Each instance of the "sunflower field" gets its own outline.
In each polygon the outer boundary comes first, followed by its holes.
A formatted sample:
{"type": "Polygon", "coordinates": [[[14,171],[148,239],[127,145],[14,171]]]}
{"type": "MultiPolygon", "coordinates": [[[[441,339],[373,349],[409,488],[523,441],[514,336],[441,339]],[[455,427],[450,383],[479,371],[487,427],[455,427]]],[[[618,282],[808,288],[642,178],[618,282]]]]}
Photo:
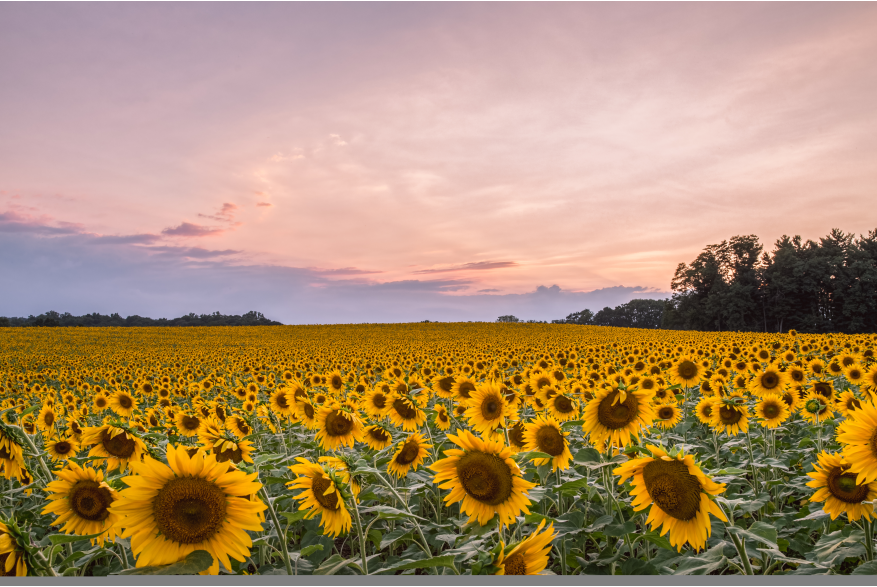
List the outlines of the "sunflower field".
{"type": "Polygon", "coordinates": [[[711,333],[542,324],[427,324],[185,328],[0,328],[0,573],[6,576],[92,576],[136,574],[558,574],[876,574],[874,534],[877,487],[877,335],[711,333]]]}

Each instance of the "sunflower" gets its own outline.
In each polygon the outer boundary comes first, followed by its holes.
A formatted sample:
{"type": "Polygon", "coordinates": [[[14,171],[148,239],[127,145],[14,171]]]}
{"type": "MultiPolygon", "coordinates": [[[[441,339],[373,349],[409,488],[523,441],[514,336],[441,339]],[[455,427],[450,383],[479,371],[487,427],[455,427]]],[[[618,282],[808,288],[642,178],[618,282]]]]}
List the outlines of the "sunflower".
{"type": "Polygon", "coordinates": [[[361,408],[370,418],[378,419],[383,417],[388,407],[388,395],[381,386],[376,386],[365,393],[362,399],[361,408]]]}
{"type": "Polygon", "coordinates": [[[508,435],[509,447],[512,451],[513,454],[524,451],[526,446],[525,432],[526,430],[524,422],[518,421],[508,429],[508,435]]]}
{"type": "Polygon", "coordinates": [[[654,409],[655,413],[655,419],[659,427],[666,429],[674,428],[682,419],[682,412],[676,401],[655,405],[654,409]]]}
{"type": "Polygon", "coordinates": [[[673,383],[688,387],[696,385],[700,382],[703,373],[703,369],[695,359],[689,356],[681,356],[672,365],[668,372],[668,376],[673,383]]]}
{"type": "Polygon", "coordinates": [[[311,430],[317,427],[317,410],[311,402],[307,399],[303,399],[295,403],[295,414],[297,419],[307,428],[311,430]]]}
{"type": "Polygon", "coordinates": [[[398,443],[396,451],[388,464],[388,472],[399,478],[405,477],[410,469],[416,470],[422,463],[428,453],[427,449],[433,446],[425,442],[425,438],[418,433],[414,433],[405,440],[398,443]]]}
{"type": "Polygon", "coordinates": [[[546,412],[560,422],[574,420],[579,417],[579,407],[575,399],[569,396],[565,393],[558,393],[546,401],[546,412]]]}
{"type": "Polygon", "coordinates": [[[479,432],[495,429],[505,424],[505,419],[510,415],[511,411],[505,399],[500,382],[492,381],[486,381],[479,384],[465,403],[467,407],[465,414],[471,427],[479,432]]]}
{"type": "Polygon", "coordinates": [[[180,434],[186,437],[192,437],[197,436],[198,432],[202,425],[203,420],[193,413],[181,412],[176,415],[175,422],[176,427],[180,434]]]}
{"type": "Polygon", "coordinates": [[[721,403],[721,400],[711,397],[702,397],[695,407],[695,414],[699,421],[704,424],[710,424],[716,403],[721,403]]]}
{"type": "Polygon", "coordinates": [[[747,433],[749,428],[748,426],[749,410],[747,404],[734,401],[740,396],[730,396],[728,401],[723,400],[715,403],[713,407],[710,425],[717,433],[727,432],[728,436],[735,436],[739,433],[747,433]]]}
{"type": "Polygon", "coordinates": [[[497,514],[501,526],[513,523],[518,515],[529,514],[530,501],[526,493],[536,485],[525,480],[517,464],[511,458],[512,450],[502,442],[480,439],[467,430],[461,430],[459,434],[447,436],[459,448],[444,451],[445,457],[428,467],[436,472],[433,482],[443,489],[451,489],[450,494],[443,499],[449,505],[462,501],[461,511],[469,515],[470,521],[477,520],[483,526],[497,514]]]}
{"type": "Polygon", "coordinates": [[[46,498],[50,502],[41,513],[46,514],[54,514],[58,516],[51,525],[65,525],[60,529],[66,534],[87,535],[102,534],[91,540],[93,545],[103,545],[105,540],[113,542],[116,534],[115,526],[119,517],[108,510],[117,498],[116,492],[104,482],[103,472],[89,467],[83,468],[71,460],[65,468],[54,473],[59,478],[47,484],[46,491],[51,494],[46,498]]]}
{"type": "Polygon", "coordinates": [[[836,404],[838,409],[845,418],[854,418],[853,412],[861,408],[863,402],[850,390],[842,392],[836,404]]]}
{"type": "Polygon", "coordinates": [[[223,463],[229,461],[235,465],[241,462],[254,463],[251,456],[254,446],[250,441],[224,438],[220,437],[215,440],[211,448],[212,452],[216,457],[216,462],[223,463]]]}
{"type": "Polygon", "coordinates": [[[782,393],[781,397],[789,408],[790,412],[795,412],[799,409],[801,401],[801,392],[799,388],[801,386],[791,386],[782,393]]]}
{"type": "Polygon", "coordinates": [[[239,415],[232,415],[227,417],[224,423],[225,428],[230,431],[239,438],[243,438],[251,434],[253,430],[252,428],[244,417],[239,415]]]}
{"type": "Polygon", "coordinates": [[[446,375],[445,376],[437,375],[432,380],[432,390],[441,398],[446,399],[454,397],[453,388],[455,381],[453,377],[446,375]]]}
{"type": "Polygon", "coordinates": [[[293,415],[294,411],[294,400],[290,403],[290,397],[288,393],[288,389],[283,387],[279,387],[272,391],[269,397],[270,408],[277,414],[285,418],[293,415]]]}
{"type": "Polygon", "coordinates": [[[770,365],[761,372],[757,374],[749,383],[749,388],[750,392],[756,395],[760,395],[772,393],[773,394],[780,393],[787,383],[788,375],[780,371],[778,367],[774,365],[770,365]]]}
{"type": "Polygon", "coordinates": [[[8,436],[0,427],[0,469],[7,480],[9,480],[13,477],[20,480],[24,470],[24,460],[22,448],[11,436],[8,436]]]}
{"type": "Polygon", "coordinates": [[[389,446],[392,441],[392,435],[381,425],[375,424],[365,428],[363,432],[363,440],[372,450],[382,450],[388,446],[389,446]]]}
{"type": "Polygon", "coordinates": [[[877,435],[877,406],[871,402],[863,402],[861,409],[855,411],[855,418],[848,418],[839,425],[837,432],[837,439],[843,446],[842,454],[846,462],[851,465],[849,472],[857,475],[856,481],[859,485],[877,480],[877,435]]]}
{"type": "Polygon", "coordinates": [[[136,402],[133,396],[125,391],[119,390],[110,396],[109,401],[109,408],[121,417],[130,418],[137,406],[136,402]]]}
{"type": "Polygon", "coordinates": [[[721,509],[710,499],[709,495],[719,495],[725,491],[725,485],[716,483],[704,474],[691,455],[685,455],[682,450],[674,458],[656,446],[648,446],[653,456],[633,459],[613,470],[613,474],[620,476],[619,486],[631,477],[633,487],[630,493],[634,498],[631,504],[636,512],[651,506],[647,520],[654,532],[663,525],[662,535],[668,532],[671,545],[676,546],[679,552],[687,542],[697,551],[703,549],[711,533],[710,513],[722,521],[728,522],[721,509]]]}
{"type": "Polygon", "coordinates": [[[405,432],[409,432],[419,429],[426,421],[426,413],[422,410],[407,396],[393,392],[388,399],[388,407],[386,412],[394,426],[402,428],[405,432]]]}
{"type": "Polygon", "coordinates": [[[460,401],[464,401],[468,400],[472,392],[474,392],[476,388],[476,384],[473,379],[466,377],[462,377],[455,381],[451,388],[451,392],[454,398],[460,401]]]}
{"type": "Polygon", "coordinates": [[[19,544],[17,538],[9,527],[0,520],[0,576],[8,577],[17,576],[27,576],[28,572],[26,561],[26,551],[19,544]]]}
{"type": "Polygon", "coordinates": [[[569,432],[563,432],[559,423],[553,418],[540,415],[535,420],[524,425],[525,430],[524,435],[526,450],[547,453],[551,458],[533,458],[533,463],[537,466],[545,465],[551,463],[552,471],[568,469],[572,456],[567,438],[569,432]]]}
{"type": "Polygon", "coordinates": [[[139,462],[146,449],[145,443],[132,432],[109,425],[89,427],[83,430],[81,444],[86,447],[92,447],[88,457],[102,457],[106,459],[108,472],[119,468],[123,473],[131,464],[139,462]]]}
{"type": "Polygon", "coordinates": [[[357,477],[351,476],[350,471],[350,466],[348,461],[351,461],[350,457],[323,456],[318,459],[319,463],[324,463],[330,467],[336,472],[343,483],[348,485],[354,498],[358,501],[358,497],[361,491],[361,480],[357,477]]]}
{"type": "Polygon", "coordinates": [[[821,360],[817,358],[810,361],[807,365],[807,369],[813,376],[820,377],[824,375],[826,371],[825,363],[821,360]]]}
{"type": "Polygon", "coordinates": [[[110,513],[120,516],[119,526],[126,529],[122,537],[131,539],[131,549],[137,558],[136,567],[175,563],[195,550],[206,550],[213,558],[213,564],[208,570],[210,574],[218,574],[220,561],[229,571],[232,567],[228,556],[242,562],[248,557],[252,541],[247,531],[260,532],[262,528],[258,514],[267,509],[263,502],[245,497],[258,493],[262,486],[258,481],[258,473],[247,474],[217,461],[215,455],[203,456],[200,452],[190,457],[185,448],[168,445],[167,450],[168,465],[149,458],[136,466],[134,475],[122,479],[129,487],[119,492],[119,498],[110,508],[110,513]]]}
{"type": "Polygon", "coordinates": [[[815,424],[819,424],[834,416],[834,412],[833,408],[834,400],[818,393],[812,391],[803,400],[800,412],[803,418],[809,422],[815,424]]]}
{"type": "Polygon", "coordinates": [[[352,447],[355,441],[362,441],[362,423],[356,415],[345,410],[335,401],[329,405],[323,406],[317,414],[317,421],[319,430],[316,435],[316,439],[324,450],[335,450],[340,446],[352,447]]]}
{"type": "Polygon", "coordinates": [[[450,427],[451,423],[447,410],[443,405],[437,404],[435,407],[435,415],[433,421],[438,429],[443,431],[447,431],[450,427]]]}
{"type": "Polygon", "coordinates": [[[822,510],[831,515],[832,520],[836,519],[841,513],[846,513],[849,520],[854,522],[863,517],[870,519],[875,516],[873,506],[869,503],[877,497],[877,482],[860,482],[855,474],[850,471],[851,465],[841,454],[833,454],[823,451],[818,457],[818,464],[814,464],[814,471],[807,474],[814,479],[806,485],[818,490],[810,497],[811,502],[825,502],[822,510]]]}
{"type": "Polygon", "coordinates": [[[788,419],[791,413],[789,407],[780,395],[771,393],[763,395],[756,404],[754,409],[756,417],[760,418],[762,427],[771,428],[775,428],[780,425],[788,419]]]}
{"type": "Polygon", "coordinates": [[[331,393],[338,394],[344,389],[344,379],[341,373],[337,370],[336,370],[326,375],[327,383],[328,388],[331,393]]]}
{"type": "Polygon", "coordinates": [[[548,556],[552,548],[551,544],[557,533],[553,528],[553,522],[545,529],[546,520],[543,519],[533,533],[509,549],[501,542],[498,558],[491,564],[498,569],[495,575],[533,575],[540,574],[548,564],[548,556]]]}
{"type": "Polygon", "coordinates": [[[92,403],[94,408],[96,412],[100,412],[104,410],[109,407],[109,399],[106,395],[102,394],[95,395],[92,403]]]}
{"type": "Polygon", "coordinates": [[[864,389],[873,392],[877,392],[877,363],[874,363],[865,373],[863,379],[860,385],[860,389],[864,389]]]}
{"type": "Polygon", "coordinates": [[[289,466],[290,470],[298,476],[295,480],[285,484],[291,489],[300,489],[305,490],[293,497],[300,502],[299,508],[308,509],[305,519],[312,519],[318,512],[321,516],[320,524],[326,535],[333,537],[349,531],[352,524],[352,520],[348,510],[342,493],[339,488],[342,482],[336,477],[331,469],[312,462],[299,456],[296,460],[300,464],[289,466]]]}
{"type": "Polygon", "coordinates": [[[53,430],[57,419],[55,411],[51,405],[44,405],[40,411],[36,419],[36,424],[40,431],[47,432],[53,430]]]}
{"type": "Polygon", "coordinates": [[[654,394],[634,388],[621,389],[613,386],[596,391],[595,398],[585,405],[583,429],[589,434],[593,444],[600,444],[608,440],[615,446],[627,446],[630,442],[631,435],[638,439],[641,429],[651,426],[655,417],[654,409],[650,402],[654,394]]]}
{"type": "Polygon", "coordinates": [[[68,437],[47,441],[44,448],[52,460],[57,462],[68,460],[71,456],[75,456],[79,449],[79,444],[75,439],[68,437]]]}

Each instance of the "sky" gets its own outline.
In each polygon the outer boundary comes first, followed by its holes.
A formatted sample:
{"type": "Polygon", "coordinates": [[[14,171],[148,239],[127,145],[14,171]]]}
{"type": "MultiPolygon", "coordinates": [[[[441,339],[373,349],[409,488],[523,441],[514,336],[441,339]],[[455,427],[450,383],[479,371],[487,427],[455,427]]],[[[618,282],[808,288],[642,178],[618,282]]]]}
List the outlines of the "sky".
{"type": "Polygon", "coordinates": [[[504,313],[543,321],[640,298],[665,298],[677,263],[691,261],[704,246],[741,234],[757,234],[768,251],[783,233],[817,239],[835,227],[860,234],[876,228],[877,176],[877,3],[349,3],[0,3],[0,315],[23,316],[49,311],[173,317],[192,312],[238,314],[254,309],[285,323],[493,320],[504,313]]]}

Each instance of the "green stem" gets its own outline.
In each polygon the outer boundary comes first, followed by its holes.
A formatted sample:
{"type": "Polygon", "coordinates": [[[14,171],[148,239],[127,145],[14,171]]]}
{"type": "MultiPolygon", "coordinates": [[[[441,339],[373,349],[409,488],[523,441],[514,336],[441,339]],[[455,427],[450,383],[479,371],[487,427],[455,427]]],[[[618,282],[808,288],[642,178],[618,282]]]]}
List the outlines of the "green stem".
{"type": "Polygon", "coordinates": [[[365,540],[360,517],[358,510],[358,505],[354,497],[353,502],[360,547],[362,563],[363,574],[369,575],[365,540]]]}
{"type": "Polygon", "coordinates": [[[37,460],[46,476],[46,483],[51,482],[54,478],[54,476],[50,469],[46,465],[41,452],[36,447],[29,435],[19,426],[13,426],[21,432],[21,436],[23,436],[31,449],[36,456],[37,460]]]}
{"type": "Polygon", "coordinates": [[[427,555],[431,557],[432,554],[422,529],[410,509],[408,505],[401,497],[393,486],[379,473],[375,470],[374,474],[384,486],[388,488],[399,502],[405,509],[408,514],[412,516],[412,520],[419,534],[423,548],[427,555]]]}
{"type": "Polygon", "coordinates": [[[282,547],[281,551],[288,575],[292,575],[295,574],[293,570],[288,551],[287,540],[286,536],[282,529],[275,511],[264,486],[259,490],[265,502],[282,547]]]}

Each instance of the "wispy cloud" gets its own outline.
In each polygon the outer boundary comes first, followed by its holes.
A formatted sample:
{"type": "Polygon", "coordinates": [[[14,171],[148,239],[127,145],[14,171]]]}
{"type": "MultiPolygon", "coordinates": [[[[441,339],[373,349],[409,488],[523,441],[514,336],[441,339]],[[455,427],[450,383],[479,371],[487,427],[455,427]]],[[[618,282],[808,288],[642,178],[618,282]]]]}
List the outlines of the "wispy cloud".
{"type": "Polygon", "coordinates": [[[307,268],[317,274],[331,276],[333,275],[338,276],[361,275],[378,274],[383,273],[383,271],[358,269],[354,267],[345,267],[347,268],[331,269],[307,268]]]}
{"type": "Polygon", "coordinates": [[[486,261],[484,262],[473,262],[446,268],[429,269],[414,271],[417,274],[428,274],[454,272],[460,271],[483,270],[488,270],[514,267],[518,266],[518,263],[509,261],[499,262],[492,262],[486,261]]]}
{"type": "Polygon", "coordinates": [[[95,236],[89,240],[89,244],[119,245],[132,244],[138,244],[149,245],[159,241],[163,238],[158,235],[145,233],[147,234],[119,235],[105,235],[95,236]]]}
{"type": "Polygon", "coordinates": [[[169,236],[194,237],[218,236],[227,230],[223,228],[208,227],[187,222],[183,222],[178,226],[162,230],[162,234],[169,236]]]}
{"type": "Polygon", "coordinates": [[[199,213],[198,216],[202,218],[212,219],[213,220],[227,222],[233,222],[235,214],[238,209],[238,206],[232,203],[223,203],[221,209],[213,215],[207,215],[199,213]]]}

